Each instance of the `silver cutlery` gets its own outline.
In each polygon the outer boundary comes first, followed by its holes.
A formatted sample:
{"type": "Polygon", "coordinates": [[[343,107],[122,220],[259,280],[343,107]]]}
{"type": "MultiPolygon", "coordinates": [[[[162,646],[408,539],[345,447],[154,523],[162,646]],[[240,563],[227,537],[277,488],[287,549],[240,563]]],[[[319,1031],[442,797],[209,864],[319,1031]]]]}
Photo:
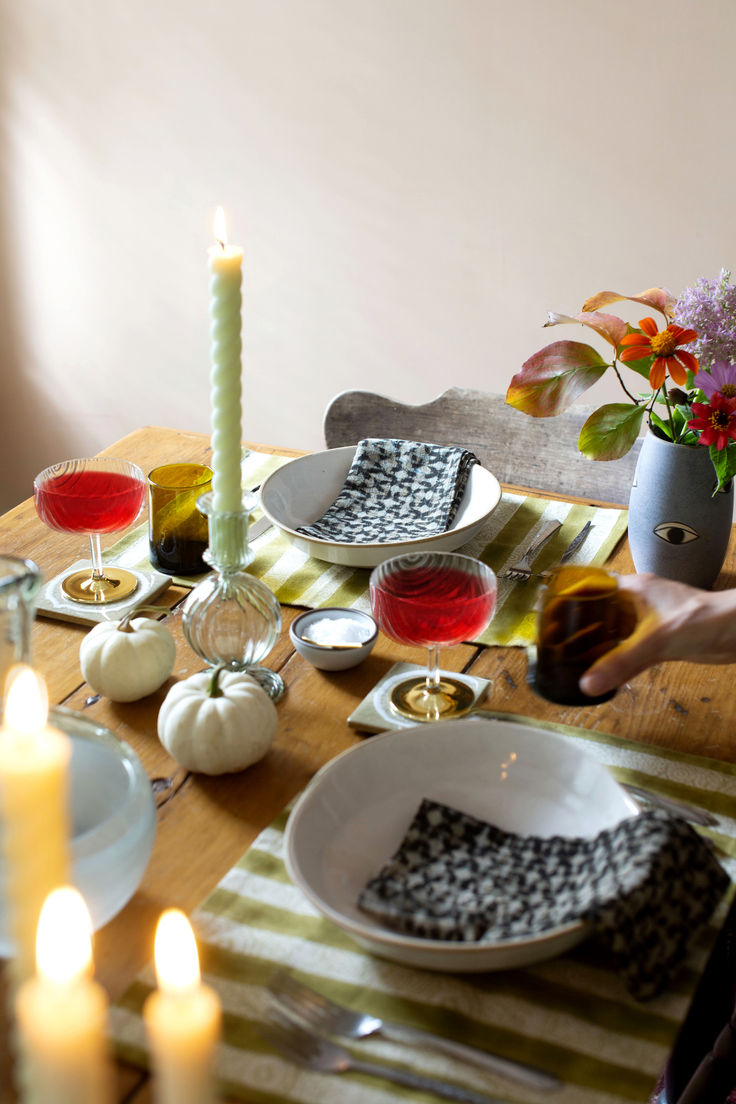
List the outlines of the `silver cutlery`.
{"type": "Polygon", "coordinates": [[[592,527],[592,521],[588,520],[577,535],[573,539],[564,551],[559,561],[559,565],[563,565],[568,562],[583,543],[587,537],[589,532],[592,527]]]}
{"type": "Polygon", "coordinates": [[[338,1004],[284,972],[280,972],[268,983],[271,993],[286,1010],[319,1031],[354,1039],[358,1039],[377,1034],[395,1042],[411,1045],[430,1046],[451,1056],[536,1090],[547,1091],[559,1089],[562,1083],[557,1077],[536,1067],[501,1057],[420,1029],[389,1022],[368,1014],[354,1011],[338,1004]]]}
{"type": "MultiPolygon", "coordinates": [[[[573,556],[585,541],[593,524],[591,520],[588,520],[579,532],[572,540],[564,551],[559,561],[555,566],[564,566],[573,556]]],[[[534,575],[544,579],[548,578],[553,568],[551,568],[541,573],[530,572],[530,575],[534,575]]]]}
{"type": "Polygon", "coordinates": [[[285,1057],[307,1068],[330,1073],[343,1073],[351,1071],[382,1078],[415,1090],[433,1093],[438,1096],[466,1104],[507,1104],[498,1097],[491,1097],[435,1078],[422,1076],[405,1069],[356,1059],[348,1050],[311,1031],[278,1012],[274,1012],[273,1017],[259,1028],[261,1034],[268,1043],[283,1053],[285,1057]]]}
{"type": "Polygon", "coordinates": [[[252,524],[249,524],[248,535],[248,540],[249,542],[255,539],[272,527],[273,523],[267,516],[264,515],[252,524]]]}
{"type": "Polygon", "coordinates": [[[636,785],[620,782],[619,785],[637,799],[659,807],[685,819],[704,826],[712,827],[718,825],[718,819],[708,811],[685,802],[659,794],[636,785]]]}
{"type": "Polygon", "coordinates": [[[561,521],[555,520],[547,523],[534,541],[526,550],[518,561],[499,573],[499,578],[504,579],[508,578],[514,581],[521,582],[527,581],[532,573],[531,568],[536,556],[542,548],[561,527],[561,521]]]}

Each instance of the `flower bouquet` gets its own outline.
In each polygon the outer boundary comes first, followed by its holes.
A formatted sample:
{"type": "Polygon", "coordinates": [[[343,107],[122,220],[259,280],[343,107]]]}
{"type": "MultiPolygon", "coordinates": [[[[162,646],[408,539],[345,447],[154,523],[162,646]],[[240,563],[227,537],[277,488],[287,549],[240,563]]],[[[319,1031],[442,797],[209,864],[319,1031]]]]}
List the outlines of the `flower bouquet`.
{"type": "Polygon", "coordinates": [[[718,482],[713,493],[727,486],[736,472],[736,337],[736,287],[730,283],[730,273],[722,269],[718,281],[699,280],[677,299],[665,288],[655,287],[633,296],[604,291],[588,299],[577,316],[550,313],[545,327],[576,323],[591,328],[613,348],[608,360],[590,345],[570,340],[555,341],[530,357],[512,380],[505,399],[514,407],[537,418],[560,414],[611,369],[615,373],[628,401],[605,404],[591,414],[581,429],[577,447],[593,460],[616,460],[627,453],[639,435],[645,414],[652,433],[678,444],[708,448],[718,482]],[[648,314],[635,328],[617,316],[603,312],[605,307],[625,299],[662,314],[662,327],[648,314]],[[649,391],[636,394],[624,378],[624,367],[649,384],[649,391]]]}

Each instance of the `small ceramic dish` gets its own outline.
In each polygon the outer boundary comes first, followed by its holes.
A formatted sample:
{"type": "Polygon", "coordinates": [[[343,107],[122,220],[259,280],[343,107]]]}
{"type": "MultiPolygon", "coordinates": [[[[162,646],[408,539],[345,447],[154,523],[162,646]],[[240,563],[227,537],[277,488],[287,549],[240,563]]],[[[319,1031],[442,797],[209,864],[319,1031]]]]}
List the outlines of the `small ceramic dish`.
{"type": "Polygon", "coordinates": [[[298,616],[290,626],[290,637],[298,653],[315,667],[324,670],[344,670],[358,665],[370,654],[378,635],[378,627],[373,617],[366,613],[351,608],[331,607],[307,611],[298,616]],[[357,631],[351,640],[352,634],[338,629],[336,624],[349,621],[356,623],[357,631]],[[325,632],[325,620],[335,624],[335,632],[325,632]],[[339,642],[342,635],[350,642],[339,642]],[[310,630],[315,631],[313,637],[310,630]]]}

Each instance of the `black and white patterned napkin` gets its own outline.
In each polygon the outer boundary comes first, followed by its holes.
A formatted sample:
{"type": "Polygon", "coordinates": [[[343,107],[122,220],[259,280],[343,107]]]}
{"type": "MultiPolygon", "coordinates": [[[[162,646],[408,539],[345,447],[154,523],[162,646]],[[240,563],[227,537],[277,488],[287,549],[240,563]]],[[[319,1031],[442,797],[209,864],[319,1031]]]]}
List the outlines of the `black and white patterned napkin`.
{"type": "Polygon", "coordinates": [[[658,810],[644,812],[590,838],[519,836],[449,807],[424,799],[397,852],[359,894],[359,907],[402,933],[433,939],[491,942],[533,937],[571,921],[587,921],[611,952],[629,990],[638,1000],[653,996],[667,984],[699,927],[705,923],[730,882],[706,841],[685,822],[658,810]]]}
{"type": "Polygon", "coordinates": [[[423,538],[444,532],[452,525],[465,491],[471,467],[479,461],[475,455],[460,446],[445,446],[393,439],[365,439],[359,442],[343,488],[335,501],[320,519],[298,529],[300,533],[317,538],[350,543],[380,543],[423,538]]]}

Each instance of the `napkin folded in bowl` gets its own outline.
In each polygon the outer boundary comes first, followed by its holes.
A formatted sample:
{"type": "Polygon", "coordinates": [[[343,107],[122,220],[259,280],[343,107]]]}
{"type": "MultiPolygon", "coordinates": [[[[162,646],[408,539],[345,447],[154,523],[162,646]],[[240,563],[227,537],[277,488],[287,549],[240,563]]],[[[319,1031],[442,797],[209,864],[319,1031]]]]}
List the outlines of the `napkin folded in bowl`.
{"type": "Polygon", "coordinates": [[[490,942],[533,938],[568,922],[586,921],[611,952],[629,990],[638,1000],[653,996],[668,983],[685,954],[689,942],[707,920],[729,884],[729,878],[712,853],[710,846],[688,823],[659,810],[646,811],[590,838],[520,836],[442,804],[423,799],[397,852],[359,894],[359,907],[401,933],[432,939],[490,942]]]}
{"type": "Polygon", "coordinates": [[[394,439],[365,439],[359,442],[342,490],[323,516],[311,524],[299,527],[298,532],[320,539],[350,543],[383,543],[424,538],[442,533],[451,527],[463,497],[472,466],[480,461],[474,454],[459,446],[446,446],[394,439]]]}

